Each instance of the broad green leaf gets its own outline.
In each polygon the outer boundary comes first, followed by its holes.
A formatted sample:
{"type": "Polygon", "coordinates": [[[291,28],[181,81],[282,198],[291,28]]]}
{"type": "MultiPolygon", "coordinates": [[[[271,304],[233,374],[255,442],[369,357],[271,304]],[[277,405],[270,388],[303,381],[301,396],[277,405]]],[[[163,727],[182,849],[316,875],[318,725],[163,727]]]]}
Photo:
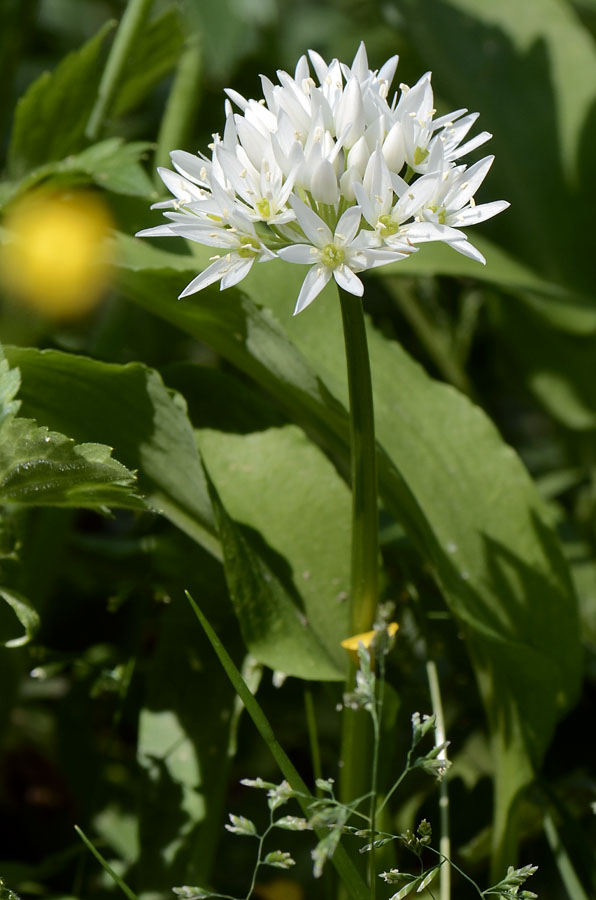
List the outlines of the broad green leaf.
{"type": "MultiPolygon", "coordinates": [[[[454,389],[434,381],[396,344],[369,330],[379,445],[379,477],[382,497],[434,571],[465,636],[474,662],[498,754],[498,842],[504,841],[504,824],[514,799],[542,758],[558,718],[574,697],[579,680],[580,660],[576,601],[558,542],[529,476],[513,450],[505,445],[484,413],[454,389]]],[[[294,318],[291,314],[304,270],[279,262],[256,266],[242,286],[265,308],[261,312],[237,291],[206,290],[190,300],[178,301],[174,297],[192,273],[190,260],[171,261],[179,270],[162,268],[165,256],[160,250],[155,269],[135,267],[133,243],[127,245],[130,260],[120,268],[124,290],[137,302],[210,344],[283,402],[297,419],[308,424],[324,443],[345,458],[347,386],[339,307],[333,289],[326,290],[306,313],[294,318]]]]}
{"type": "Polygon", "coordinates": [[[184,37],[181,27],[179,11],[175,8],[171,8],[155,19],[143,24],[140,33],[136,35],[132,50],[121,77],[116,97],[109,114],[117,117],[124,114],[137,105],[162,78],[175,68],[183,49],[184,37]]]}
{"type": "Polygon", "coordinates": [[[71,182],[78,185],[86,183],[91,183],[114,193],[155,199],[157,195],[140,161],[151,145],[144,142],[125,143],[121,138],[114,137],[94,144],[77,154],[71,154],[65,159],[48,163],[34,169],[21,179],[13,182],[6,182],[0,186],[0,208],[6,206],[22,194],[43,183],[54,182],[58,185],[71,182]]]}
{"type": "Polygon", "coordinates": [[[146,509],[145,503],[134,493],[135,477],[122,464],[111,458],[111,448],[101,444],[86,443],[80,444],[62,434],[38,426],[34,420],[16,418],[3,425],[0,431],[0,504],[10,503],[82,507],[103,510],[112,506],[120,506],[140,510],[146,509]]]}
{"type": "Polygon", "coordinates": [[[8,154],[9,170],[12,177],[22,176],[27,170],[53,160],[64,159],[67,155],[80,151],[86,144],[84,132],[95,98],[101,72],[101,57],[106,36],[113,29],[113,23],[109,22],[89,41],[81,48],[65,57],[52,73],[45,73],[36,80],[17,104],[8,154]]]}
{"type": "Polygon", "coordinates": [[[0,641],[1,645],[7,648],[13,648],[20,647],[28,643],[33,638],[39,627],[40,623],[39,617],[36,611],[25,597],[14,591],[0,586],[0,598],[7,604],[18,620],[23,631],[23,634],[17,637],[5,638],[4,633],[0,636],[0,641]]]}
{"type": "Polygon", "coordinates": [[[247,646],[257,659],[274,669],[303,678],[326,680],[343,680],[347,659],[339,643],[349,635],[350,617],[347,591],[349,587],[351,503],[348,489],[321,452],[310,443],[299,429],[290,426],[242,436],[200,430],[199,444],[206,467],[217,488],[212,497],[223,551],[226,576],[247,646]],[[255,531],[267,542],[267,550],[254,543],[255,531]]]}
{"type": "Polygon", "coordinates": [[[21,398],[24,412],[53,428],[72,434],[77,440],[109,442],[118,458],[129,468],[138,470],[138,487],[152,507],[162,512],[173,522],[217,555],[219,551],[214,537],[211,508],[193,433],[182,398],[165,387],[158,373],[140,364],[117,365],[98,362],[88,358],[59,352],[19,348],[5,348],[11,364],[19,366],[22,378],[21,398]]]}
{"type": "Polygon", "coordinates": [[[19,373],[8,369],[6,360],[0,356],[0,504],[13,503],[37,505],[73,506],[101,509],[111,506],[124,506],[135,509],[145,509],[145,504],[135,492],[135,477],[122,464],[111,458],[111,448],[101,444],[79,444],[62,434],[38,426],[37,422],[16,416],[19,406],[14,399],[19,387],[19,373]]]}

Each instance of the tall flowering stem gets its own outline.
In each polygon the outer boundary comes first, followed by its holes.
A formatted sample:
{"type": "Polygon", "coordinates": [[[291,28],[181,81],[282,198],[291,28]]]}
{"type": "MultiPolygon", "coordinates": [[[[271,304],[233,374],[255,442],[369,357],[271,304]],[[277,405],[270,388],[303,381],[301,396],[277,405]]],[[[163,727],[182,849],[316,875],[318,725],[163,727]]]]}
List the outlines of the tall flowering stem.
{"type": "Polygon", "coordinates": [[[352,482],[351,621],[352,634],[358,634],[372,629],[377,603],[378,563],[378,529],[376,453],[372,383],[362,300],[339,288],[345,344],[350,405],[351,478],[352,482]]]}
{"type": "MultiPolygon", "coordinates": [[[[346,355],[349,395],[352,499],[351,600],[351,628],[353,635],[370,631],[374,620],[378,596],[378,525],[376,453],[372,383],[362,300],[339,288],[346,355]]],[[[371,746],[370,736],[362,726],[358,713],[347,707],[344,712],[341,755],[342,763],[341,792],[344,802],[349,802],[368,790],[371,746]]],[[[352,665],[348,678],[347,688],[350,693],[354,689],[355,669],[352,665]]]]}

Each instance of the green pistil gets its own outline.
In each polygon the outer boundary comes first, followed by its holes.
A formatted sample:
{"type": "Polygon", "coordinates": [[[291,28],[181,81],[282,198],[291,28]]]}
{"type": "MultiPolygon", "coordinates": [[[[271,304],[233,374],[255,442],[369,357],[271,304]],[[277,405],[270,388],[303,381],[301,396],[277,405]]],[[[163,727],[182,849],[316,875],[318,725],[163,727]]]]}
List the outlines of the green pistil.
{"type": "Polygon", "coordinates": [[[240,240],[241,245],[236,252],[242,258],[250,258],[255,256],[259,253],[260,247],[258,241],[250,237],[242,236],[240,240]]]}
{"type": "Polygon", "coordinates": [[[268,219],[271,215],[271,209],[269,200],[267,198],[263,198],[256,203],[256,209],[259,213],[263,219],[268,219]]]}
{"type": "Polygon", "coordinates": [[[446,221],[446,215],[447,215],[445,207],[432,206],[428,208],[434,213],[437,214],[438,222],[440,225],[444,225],[446,221]]]}
{"type": "Polygon", "coordinates": [[[429,151],[427,149],[423,149],[417,145],[414,155],[414,165],[420,165],[427,157],[429,155],[429,151]]]}
{"type": "Polygon", "coordinates": [[[332,243],[329,243],[322,248],[321,255],[321,261],[327,268],[335,269],[345,261],[345,253],[343,249],[332,243]]]}
{"type": "Polygon", "coordinates": [[[399,224],[388,214],[384,214],[379,217],[379,224],[381,225],[380,232],[381,237],[385,238],[390,236],[396,234],[399,229],[399,224]]]}

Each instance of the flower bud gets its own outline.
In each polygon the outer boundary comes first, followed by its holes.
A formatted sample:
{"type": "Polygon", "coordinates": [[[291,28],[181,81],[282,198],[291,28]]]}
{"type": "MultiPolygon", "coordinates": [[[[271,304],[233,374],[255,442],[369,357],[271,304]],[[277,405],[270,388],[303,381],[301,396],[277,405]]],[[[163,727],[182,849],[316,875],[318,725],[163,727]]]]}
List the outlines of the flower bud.
{"type": "Polygon", "coordinates": [[[354,202],[356,198],[354,193],[353,184],[362,182],[362,178],[360,172],[354,167],[349,167],[343,174],[340,179],[340,190],[343,197],[350,202],[354,202]]]}
{"type": "Polygon", "coordinates": [[[389,169],[395,173],[399,173],[403,167],[405,162],[405,147],[402,127],[400,122],[396,122],[389,131],[382,147],[382,153],[389,169]]]}
{"type": "Polygon", "coordinates": [[[321,159],[316,165],[312,174],[310,189],[313,197],[316,201],[332,205],[338,200],[338,186],[336,174],[332,164],[326,159],[321,159]]]}
{"type": "Polygon", "coordinates": [[[343,140],[344,145],[350,149],[363,134],[365,123],[364,106],[359,82],[356,77],[352,77],[347,83],[339,102],[336,114],[336,135],[343,140]]]}
{"type": "Polygon", "coordinates": [[[361,176],[363,175],[370,155],[370,150],[366,140],[362,135],[349,151],[347,158],[347,162],[346,169],[355,168],[361,176]]]}

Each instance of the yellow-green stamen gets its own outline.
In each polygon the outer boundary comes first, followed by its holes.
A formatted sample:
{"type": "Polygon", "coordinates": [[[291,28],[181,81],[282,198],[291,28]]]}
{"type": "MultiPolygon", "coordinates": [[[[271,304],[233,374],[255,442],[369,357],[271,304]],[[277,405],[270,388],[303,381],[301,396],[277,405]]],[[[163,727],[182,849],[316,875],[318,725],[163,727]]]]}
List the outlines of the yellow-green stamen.
{"type": "Polygon", "coordinates": [[[329,268],[334,269],[343,263],[345,259],[345,253],[343,249],[332,243],[329,243],[322,248],[321,255],[321,262],[329,268]]]}
{"type": "Polygon", "coordinates": [[[236,252],[242,258],[250,258],[257,255],[259,253],[260,247],[258,241],[253,238],[246,236],[240,236],[240,243],[241,245],[236,252]]]}
{"type": "Polygon", "coordinates": [[[263,219],[268,219],[271,215],[271,209],[269,200],[267,198],[263,198],[256,203],[256,209],[263,219]]]}
{"type": "Polygon", "coordinates": [[[399,229],[399,224],[388,214],[384,214],[379,217],[378,223],[379,221],[380,229],[379,229],[381,237],[385,238],[390,236],[396,234],[399,229]]]}
{"type": "Polygon", "coordinates": [[[429,154],[428,149],[424,149],[418,146],[417,146],[414,153],[414,165],[419,165],[426,159],[429,154]]]}

